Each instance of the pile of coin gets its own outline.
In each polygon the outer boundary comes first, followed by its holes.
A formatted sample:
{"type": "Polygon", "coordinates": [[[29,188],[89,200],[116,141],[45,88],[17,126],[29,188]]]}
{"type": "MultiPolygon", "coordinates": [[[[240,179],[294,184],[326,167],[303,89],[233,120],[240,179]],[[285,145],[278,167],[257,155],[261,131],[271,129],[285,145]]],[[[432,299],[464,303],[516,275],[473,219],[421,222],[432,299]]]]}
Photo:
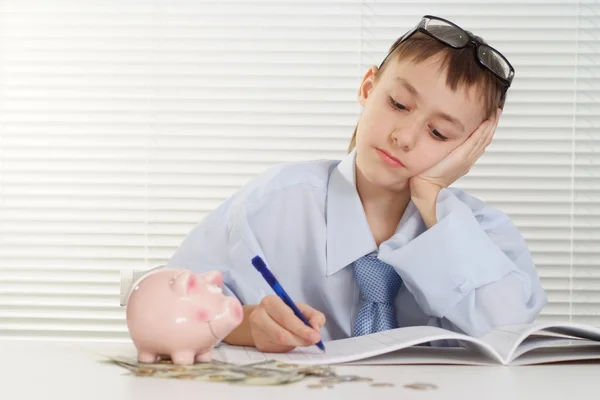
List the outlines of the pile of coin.
{"type": "MultiPolygon", "coordinates": [[[[281,385],[297,382],[307,378],[318,379],[317,384],[313,381],[306,386],[310,389],[332,389],[337,385],[349,383],[365,383],[374,388],[387,388],[394,387],[394,383],[380,382],[375,382],[372,378],[355,375],[337,375],[332,367],[327,365],[316,365],[304,366],[269,360],[251,364],[241,365],[233,364],[215,360],[187,365],[176,365],[169,359],[163,359],[153,363],[140,363],[135,358],[119,357],[110,357],[109,361],[126,369],[135,376],[146,377],[194,380],[246,385],[281,385]]],[[[434,385],[425,383],[411,383],[403,387],[414,390],[432,390],[438,388],[434,385]]]]}
{"type": "Polygon", "coordinates": [[[296,382],[304,379],[309,375],[299,372],[299,368],[283,368],[274,361],[269,361],[246,365],[239,365],[222,362],[216,360],[188,365],[175,365],[171,360],[167,359],[152,363],[140,363],[133,358],[117,357],[111,357],[111,362],[126,369],[134,376],[159,378],[195,380],[214,382],[221,382],[248,385],[281,385],[296,382]]]}

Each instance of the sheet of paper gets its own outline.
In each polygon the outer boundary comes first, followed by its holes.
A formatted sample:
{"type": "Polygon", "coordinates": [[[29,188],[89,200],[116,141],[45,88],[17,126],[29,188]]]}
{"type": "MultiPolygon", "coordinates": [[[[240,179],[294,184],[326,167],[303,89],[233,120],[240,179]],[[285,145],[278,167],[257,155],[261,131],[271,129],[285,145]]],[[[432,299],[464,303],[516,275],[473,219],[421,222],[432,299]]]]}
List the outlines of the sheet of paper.
{"type": "Polygon", "coordinates": [[[324,342],[326,349],[325,354],[315,346],[296,349],[288,353],[263,353],[251,347],[237,347],[224,344],[214,351],[213,357],[219,360],[239,364],[245,364],[272,359],[294,364],[334,364],[345,363],[369,358],[436,340],[459,340],[474,341],[474,339],[462,334],[452,332],[435,327],[423,326],[396,329],[353,338],[324,342]]]}

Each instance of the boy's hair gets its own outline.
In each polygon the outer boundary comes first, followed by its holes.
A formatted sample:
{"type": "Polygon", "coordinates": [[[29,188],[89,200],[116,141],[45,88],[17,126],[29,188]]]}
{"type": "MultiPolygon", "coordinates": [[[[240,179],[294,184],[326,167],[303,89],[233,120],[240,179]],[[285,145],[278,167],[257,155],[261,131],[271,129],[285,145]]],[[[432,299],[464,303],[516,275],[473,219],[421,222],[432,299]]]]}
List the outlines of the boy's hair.
{"type": "MultiPolygon", "coordinates": [[[[460,84],[466,88],[477,87],[481,90],[485,115],[484,120],[492,116],[497,108],[503,108],[506,95],[502,96],[504,92],[504,85],[489,71],[479,63],[474,48],[470,45],[460,49],[454,49],[434,38],[420,32],[416,32],[408,39],[400,44],[388,58],[388,60],[409,60],[419,63],[437,55],[441,57],[441,70],[445,69],[447,73],[447,84],[454,92],[460,84]]],[[[348,148],[349,153],[355,147],[358,124],[355,129],[348,148]]],[[[377,80],[388,63],[386,61],[374,78],[377,80]]],[[[393,49],[402,38],[399,38],[389,49],[393,49]]],[[[476,40],[486,43],[482,38],[475,36],[476,40]]],[[[434,29],[446,30],[446,27],[439,26],[434,29]]],[[[451,31],[447,31],[442,35],[449,36],[451,31]]]]}

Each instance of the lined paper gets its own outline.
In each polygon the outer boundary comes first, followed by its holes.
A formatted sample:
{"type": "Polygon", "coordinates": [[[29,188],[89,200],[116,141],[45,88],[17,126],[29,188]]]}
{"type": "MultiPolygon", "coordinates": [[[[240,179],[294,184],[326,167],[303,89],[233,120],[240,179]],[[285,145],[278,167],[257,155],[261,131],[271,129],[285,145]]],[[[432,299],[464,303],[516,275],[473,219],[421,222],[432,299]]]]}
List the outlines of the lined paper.
{"type": "Polygon", "coordinates": [[[299,348],[287,353],[263,353],[252,347],[232,346],[225,344],[214,350],[213,357],[218,360],[242,365],[272,359],[295,364],[336,364],[362,360],[436,340],[445,340],[449,339],[473,341],[473,339],[465,335],[448,331],[437,327],[417,326],[380,332],[363,336],[324,342],[326,349],[325,353],[315,346],[299,348]]]}

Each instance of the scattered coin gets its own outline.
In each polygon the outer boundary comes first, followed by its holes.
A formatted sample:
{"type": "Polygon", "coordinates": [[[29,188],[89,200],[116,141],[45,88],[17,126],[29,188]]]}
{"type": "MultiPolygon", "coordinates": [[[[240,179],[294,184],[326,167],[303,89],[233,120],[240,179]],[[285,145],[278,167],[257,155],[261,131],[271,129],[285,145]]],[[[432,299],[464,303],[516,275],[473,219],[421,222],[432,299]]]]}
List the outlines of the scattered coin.
{"type": "Polygon", "coordinates": [[[354,375],[338,375],[337,378],[340,382],[357,382],[361,377],[354,375]]]}
{"type": "Polygon", "coordinates": [[[437,389],[437,386],[433,384],[425,383],[414,383],[410,384],[404,385],[405,388],[417,390],[433,390],[437,389]]]}
{"type": "Polygon", "coordinates": [[[182,374],[178,375],[174,375],[173,377],[177,379],[185,379],[192,380],[196,378],[197,377],[196,375],[186,374],[182,374]]]}
{"type": "Polygon", "coordinates": [[[336,377],[326,377],[328,378],[321,379],[320,382],[322,384],[336,384],[341,382],[343,382],[336,377]]]}
{"type": "Polygon", "coordinates": [[[307,388],[314,389],[322,389],[326,388],[331,389],[335,387],[333,385],[321,384],[311,384],[307,386],[309,387],[307,388]]]}
{"type": "Polygon", "coordinates": [[[241,378],[237,378],[229,376],[221,375],[210,375],[206,378],[210,381],[215,382],[226,382],[231,381],[242,380],[241,378]]]}
{"type": "Polygon", "coordinates": [[[277,367],[280,368],[297,368],[300,366],[293,364],[278,364],[277,367]]]}
{"type": "Polygon", "coordinates": [[[372,383],[371,386],[374,387],[394,387],[395,385],[391,383],[386,383],[381,382],[377,383],[372,383]]]}
{"type": "Polygon", "coordinates": [[[152,376],[157,371],[153,368],[149,368],[141,367],[137,369],[136,374],[139,376],[152,376]]]}
{"type": "Polygon", "coordinates": [[[316,375],[321,376],[325,375],[329,376],[332,375],[332,371],[328,367],[318,366],[312,366],[308,367],[300,368],[299,372],[304,374],[307,375],[316,375]]]}

